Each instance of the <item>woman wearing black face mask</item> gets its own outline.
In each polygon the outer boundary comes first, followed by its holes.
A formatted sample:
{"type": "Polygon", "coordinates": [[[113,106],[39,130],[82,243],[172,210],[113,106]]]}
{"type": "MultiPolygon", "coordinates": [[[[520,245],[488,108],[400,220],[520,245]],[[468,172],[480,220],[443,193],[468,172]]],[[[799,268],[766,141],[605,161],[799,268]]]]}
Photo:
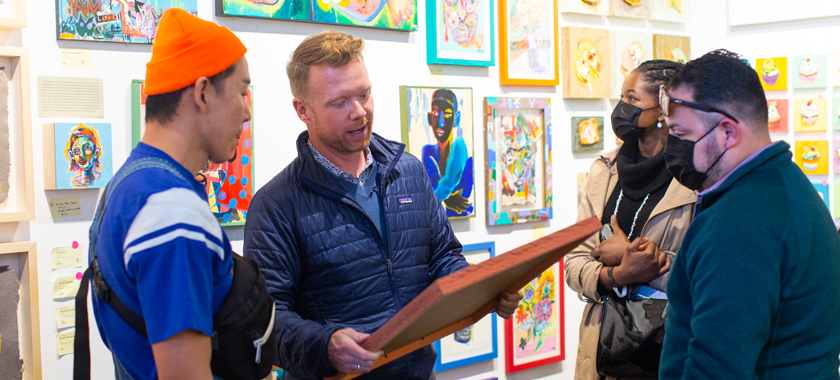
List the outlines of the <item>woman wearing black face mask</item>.
{"type": "MultiPolygon", "coordinates": [[[[691,220],[696,194],[676,181],[666,168],[663,150],[668,134],[668,128],[658,102],[659,85],[667,83],[683,65],[672,61],[654,60],[643,63],[623,81],[621,100],[612,113],[612,125],[616,135],[625,142],[617,149],[602,156],[593,163],[578,212],[578,221],[597,215],[604,225],[602,230],[566,256],[565,269],[567,284],[587,303],[581,324],[575,378],[584,380],[629,376],[639,378],[637,373],[617,373],[614,367],[607,368],[597,361],[602,317],[606,297],[624,297],[625,291],[662,298],[672,257],[680,244],[691,220]]],[[[654,379],[659,359],[659,352],[638,352],[643,364],[654,379]]]]}

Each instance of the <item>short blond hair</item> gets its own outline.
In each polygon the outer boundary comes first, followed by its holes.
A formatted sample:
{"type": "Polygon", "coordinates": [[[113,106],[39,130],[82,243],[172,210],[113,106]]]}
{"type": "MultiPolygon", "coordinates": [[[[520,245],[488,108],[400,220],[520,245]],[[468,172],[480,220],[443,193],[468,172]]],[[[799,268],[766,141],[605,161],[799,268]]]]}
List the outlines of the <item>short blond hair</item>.
{"type": "Polygon", "coordinates": [[[362,59],[362,53],[365,43],[362,38],[355,38],[347,33],[326,30],[318,34],[308,36],[295,50],[291,55],[290,60],[285,67],[290,83],[292,94],[298,98],[304,98],[307,92],[310,66],[325,63],[332,67],[341,67],[356,59],[362,59]]]}

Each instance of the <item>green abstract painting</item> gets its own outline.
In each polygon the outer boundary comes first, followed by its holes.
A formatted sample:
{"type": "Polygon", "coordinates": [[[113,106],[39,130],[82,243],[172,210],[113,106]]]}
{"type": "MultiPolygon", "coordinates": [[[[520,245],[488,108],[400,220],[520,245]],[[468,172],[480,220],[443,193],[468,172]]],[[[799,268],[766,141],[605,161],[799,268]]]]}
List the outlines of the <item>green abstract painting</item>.
{"type": "Polygon", "coordinates": [[[414,31],[418,29],[417,0],[216,0],[216,10],[218,16],[265,18],[269,19],[305,21],[408,31],[414,31]]]}

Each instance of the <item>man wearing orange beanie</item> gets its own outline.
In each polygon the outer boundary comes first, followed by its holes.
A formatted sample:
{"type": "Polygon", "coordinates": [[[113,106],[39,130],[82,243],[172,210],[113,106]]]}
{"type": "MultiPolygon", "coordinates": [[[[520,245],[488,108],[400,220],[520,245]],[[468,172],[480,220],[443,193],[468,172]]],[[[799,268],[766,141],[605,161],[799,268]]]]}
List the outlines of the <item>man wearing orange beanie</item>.
{"type": "Polygon", "coordinates": [[[180,9],[171,9],[162,17],[146,75],[146,132],[107,190],[103,211],[94,220],[91,236],[91,261],[96,253],[102,275],[113,292],[125,306],[145,320],[145,335],[129,326],[112,307],[93,292],[93,304],[101,337],[113,353],[117,379],[149,380],[156,379],[214,379],[210,366],[212,349],[213,319],[232,283],[231,244],[209,208],[205,187],[193,177],[210,162],[222,163],[232,156],[243,125],[251,116],[245,100],[250,80],[245,47],[229,29],[201,20],[180,9]],[[143,170],[125,170],[137,160],[142,160],[143,170]]]}

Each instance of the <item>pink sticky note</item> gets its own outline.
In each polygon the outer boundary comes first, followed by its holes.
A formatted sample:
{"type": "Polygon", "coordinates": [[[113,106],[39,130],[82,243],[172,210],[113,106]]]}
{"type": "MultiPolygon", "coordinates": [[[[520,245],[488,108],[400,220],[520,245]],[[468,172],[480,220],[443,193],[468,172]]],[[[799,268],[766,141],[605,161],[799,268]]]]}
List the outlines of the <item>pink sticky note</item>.
{"type": "Polygon", "coordinates": [[[72,246],[73,249],[78,249],[79,245],[80,244],[76,241],[73,241],[72,246]]]}
{"type": "Polygon", "coordinates": [[[84,275],[80,272],[77,272],[76,277],[77,280],[81,280],[83,276],[84,275]]]}
{"type": "Polygon", "coordinates": [[[822,185],[824,185],[824,186],[828,184],[826,179],[823,179],[822,181],[822,185]]]}

